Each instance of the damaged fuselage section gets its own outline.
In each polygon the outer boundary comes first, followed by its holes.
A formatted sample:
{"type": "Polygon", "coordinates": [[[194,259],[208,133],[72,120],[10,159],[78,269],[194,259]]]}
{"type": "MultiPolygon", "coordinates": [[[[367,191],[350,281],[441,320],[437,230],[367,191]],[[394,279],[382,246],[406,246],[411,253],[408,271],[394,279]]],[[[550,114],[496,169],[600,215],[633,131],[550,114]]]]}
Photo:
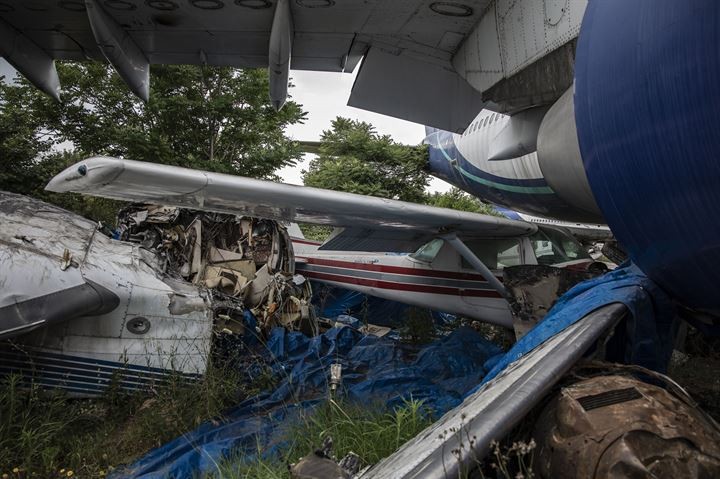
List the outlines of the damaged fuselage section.
{"type": "Polygon", "coordinates": [[[127,390],[147,387],[172,372],[192,379],[204,374],[212,349],[229,338],[263,334],[277,325],[311,334],[317,330],[308,305],[311,296],[310,283],[295,273],[292,245],[284,226],[274,221],[151,205],[133,205],[121,210],[114,233],[78,215],[29,197],[0,192],[0,340],[0,375],[17,374],[48,387],[60,387],[80,396],[100,393],[114,380],[127,390]]]}
{"type": "MultiPolygon", "coordinates": [[[[311,293],[309,284],[304,277],[294,274],[294,260],[291,240],[285,228],[276,221],[216,213],[210,213],[172,207],[148,205],[132,205],[119,212],[116,236],[122,241],[137,243],[145,250],[155,254],[155,268],[163,274],[205,288],[211,296],[211,307],[224,326],[234,331],[243,331],[243,312],[249,309],[259,322],[259,326],[264,332],[276,326],[313,332],[308,305],[311,293]]],[[[182,301],[175,301],[170,308],[182,313],[182,301]]]]}

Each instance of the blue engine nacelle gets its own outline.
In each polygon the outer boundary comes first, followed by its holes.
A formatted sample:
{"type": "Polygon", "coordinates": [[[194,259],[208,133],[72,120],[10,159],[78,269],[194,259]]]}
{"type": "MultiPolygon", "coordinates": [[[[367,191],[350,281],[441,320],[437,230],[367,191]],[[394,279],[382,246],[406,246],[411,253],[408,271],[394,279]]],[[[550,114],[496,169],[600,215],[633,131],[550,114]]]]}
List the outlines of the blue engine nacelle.
{"type": "Polygon", "coordinates": [[[680,301],[691,307],[720,313],[720,123],[720,3],[716,0],[601,0],[589,1],[580,33],[575,64],[575,116],[582,158],[593,195],[611,229],[636,264],[652,279],[680,301]]]}

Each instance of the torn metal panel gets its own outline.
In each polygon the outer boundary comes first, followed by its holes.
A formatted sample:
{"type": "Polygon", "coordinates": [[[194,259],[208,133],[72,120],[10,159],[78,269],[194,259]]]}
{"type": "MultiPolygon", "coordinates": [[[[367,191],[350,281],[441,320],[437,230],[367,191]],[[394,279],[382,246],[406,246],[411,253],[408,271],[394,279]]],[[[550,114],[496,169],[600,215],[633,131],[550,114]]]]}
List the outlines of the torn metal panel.
{"type": "MultiPolygon", "coordinates": [[[[297,330],[300,326],[311,295],[309,284],[297,284],[294,280],[294,260],[291,242],[284,227],[274,221],[219,213],[210,213],[167,206],[135,204],[120,211],[118,225],[121,239],[136,242],[162,259],[161,272],[168,276],[189,282],[210,291],[212,308],[217,316],[222,315],[232,322],[242,323],[242,313],[249,308],[257,318],[265,331],[276,325],[297,330]]],[[[221,330],[226,329],[227,320],[223,320],[221,330]]]]}
{"type": "MultiPolygon", "coordinates": [[[[171,371],[192,376],[205,372],[212,336],[212,313],[207,306],[208,294],[185,282],[178,282],[160,274],[155,268],[157,262],[136,244],[111,240],[94,223],[77,215],[38,200],[8,193],[0,193],[0,301],[0,307],[6,312],[27,312],[36,321],[45,320],[41,327],[13,339],[13,348],[21,357],[38,358],[4,363],[3,374],[33,375],[38,385],[64,388],[72,394],[83,395],[98,393],[109,384],[113,374],[137,369],[154,377],[171,371]]],[[[121,378],[121,388],[134,389],[148,382],[121,378]]],[[[12,315],[0,315],[0,323],[5,326],[12,324],[12,315]]]]}
{"type": "Polygon", "coordinates": [[[550,311],[556,300],[571,288],[580,282],[599,275],[599,272],[595,273],[555,267],[544,265],[519,265],[505,268],[503,272],[504,285],[508,292],[508,300],[513,317],[513,327],[518,339],[522,337],[540,321],[550,311]]]}

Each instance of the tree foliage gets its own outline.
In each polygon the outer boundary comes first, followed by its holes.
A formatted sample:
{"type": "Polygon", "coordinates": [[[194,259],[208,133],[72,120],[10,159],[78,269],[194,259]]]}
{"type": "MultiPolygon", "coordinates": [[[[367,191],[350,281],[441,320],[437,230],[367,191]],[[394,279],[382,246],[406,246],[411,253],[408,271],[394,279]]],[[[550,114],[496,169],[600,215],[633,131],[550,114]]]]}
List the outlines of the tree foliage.
{"type": "MultiPolygon", "coordinates": [[[[268,98],[267,74],[265,70],[236,70],[229,68],[193,66],[153,66],[150,101],[146,104],[130,93],[127,87],[109,65],[95,62],[71,63],[59,62],[58,71],[63,87],[62,102],[57,103],[40,92],[22,78],[15,84],[0,83],[0,151],[5,167],[0,176],[0,189],[47,197],[41,187],[64,166],[85,156],[106,155],[260,178],[276,179],[275,170],[295,163],[301,155],[297,144],[285,136],[284,130],[288,125],[303,121],[305,114],[297,103],[289,101],[279,113],[274,110],[268,98]],[[59,153],[57,145],[68,147],[71,152],[59,153]]],[[[53,199],[82,213],[93,213],[83,206],[87,201],[59,199],[56,195],[53,199]]]]}
{"type": "Polygon", "coordinates": [[[0,159],[2,159],[2,168],[0,168],[0,189],[17,192],[32,191],[40,186],[40,180],[36,177],[34,169],[35,159],[49,151],[54,142],[51,136],[44,129],[45,119],[43,113],[46,104],[42,99],[34,95],[28,96],[25,88],[17,88],[4,83],[4,77],[0,77],[0,159]]]}
{"type": "Polygon", "coordinates": [[[443,193],[436,192],[432,194],[428,194],[425,201],[428,205],[471,212],[499,216],[503,216],[490,205],[482,202],[475,197],[455,187],[450,190],[443,193]]]}
{"type": "Polygon", "coordinates": [[[307,171],[303,172],[304,185],[413,202],[423,202],[424,190],[428,183],[428,176],[424,169],[427,161],[426,146],[410,146],[397,143],[391,139],[389,135],[379,135],[369,123],[338,117],[332,122],[332,128],[323,132],[317,158],[312,160],[307,171]]]}

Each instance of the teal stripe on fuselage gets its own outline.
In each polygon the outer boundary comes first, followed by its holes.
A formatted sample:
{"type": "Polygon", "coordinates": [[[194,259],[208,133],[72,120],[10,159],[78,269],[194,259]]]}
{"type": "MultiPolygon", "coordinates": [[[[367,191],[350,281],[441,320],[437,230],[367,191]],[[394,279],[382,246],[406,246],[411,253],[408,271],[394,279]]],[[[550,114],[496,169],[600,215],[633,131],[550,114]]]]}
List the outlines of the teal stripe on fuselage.
{"type": "MultiPolygon", "coordinates": [[[[457,159],[451,159],[438,140],[437,147],[452,166],[456,170],[462,175],[471,180],[489,187],[511,192],[529,194],[554,194],[555,192],[548,186],[533,186],[529,187],[525,186],[509,185],[496,182],[479,177],[467,171],[458,165],[457,159]]],[[[436,131],[436,138],[438,134],[436,131]]]]}

